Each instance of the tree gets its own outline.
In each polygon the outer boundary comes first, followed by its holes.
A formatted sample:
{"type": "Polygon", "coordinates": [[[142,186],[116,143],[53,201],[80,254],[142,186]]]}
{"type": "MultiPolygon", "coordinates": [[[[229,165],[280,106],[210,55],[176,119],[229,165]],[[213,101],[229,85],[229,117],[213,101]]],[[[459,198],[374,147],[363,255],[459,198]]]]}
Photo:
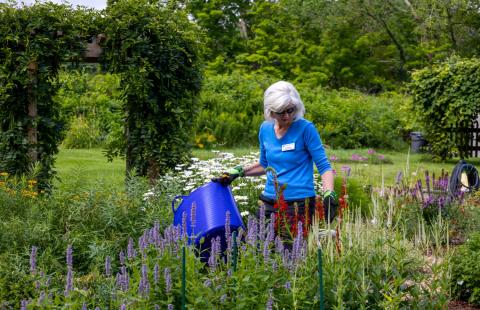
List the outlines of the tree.
{"type": "Polygon", "coordinates": [[[153,179],[179,163],[188,161],[190,153],[192,124],[197,111],[195,98],[200,89],[201,76],[199,58],[200,49],[199,31],[188,19],[185,13],[174,6],[164,5],[146,0],[120,0],[109,5],[106,11],[104,54],[103,61],[107,69],[121,75],[121,85],[125,91],[125,104],[124,108],[125,126],[124,139],[111,144],[107,154],[111,157],[122,154],[126,156],[127,173],[133,171],[142,176],[146,175],[153,179]]]}

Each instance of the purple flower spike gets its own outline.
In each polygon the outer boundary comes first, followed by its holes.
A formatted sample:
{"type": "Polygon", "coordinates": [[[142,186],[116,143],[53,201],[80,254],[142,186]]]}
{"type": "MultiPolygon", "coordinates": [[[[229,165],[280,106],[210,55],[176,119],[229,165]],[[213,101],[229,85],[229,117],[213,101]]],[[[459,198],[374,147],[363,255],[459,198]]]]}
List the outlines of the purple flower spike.
{"type": "Polygon", "coordinates": [[[173,310],[174,308],[173,304],[168,304],[167,306],[167,310],[173,310]]]}
{"type": "Polygon", "coordinates": [[[212,281],[210,279],[206,279],[208,280],[205,280],[203,284],[205,288],[206,287],[210,287],[212,285],[212,281]]]}
{"type": "Polygon", "coordinates": [[[33,274],[37,273],[36,272],[36,263],[37,247],[33,246],[32,246],[30,258],[30,272],[33,274]]]}
{"type": "Polygon", "coordinates": [[[425,171],[425,179],[426,183],[427,193],[430,194],[430,179],[428,171],[425,171]]]}
{"type": "Polygon", "coordinates": [[[150,286],[148,278],[148,269],[146,264],[143,264],[142,266],[141,273],[141,277],[139,285],[138,291],[140,295],[146,296],[149,294],[150,290],[150,286]]]}
{"type": "Polygon", "coordinates": [[[86,303],[84,302],[82,305],[82,310],[88,310],[86,303]]]}
{"type": "Polygon", "coordinates": [[[216,238],[212,237],[211,240],[211,244],[210,255],[208,261],[209,267],[214,271],[216,270],[217,262],[217,251],[216,238]]]}
{"type": "Polygon", "coordinates": [[[137,253],[135,249],[134,248],[134,243],[132,238],[129,238],[128,244],[127,247],[127,257],[129,260],[135,258],[137,255],[137,253]]]}
{"type": "Polygon", "coordinates": [[[269,298],[266,305],[266,310],[272,310],[273,308],[273,294],[272,290],[269,290],[269,298]]]}
{"type": "Polygon", "coordinates": [[[258,238],[261,242],[264,241],[265,235],[265,205],[263,204],[262,203],[259,210],[259,214],[258,233],[258,238]]]}
{"type": "Polygon", "coordinates": [[[172,287],[172,283],[170,270],[169,268],[165,268],[164,270],[165,288],[166,293],[169,294],[171,291],[172,287]]]}
{"type": "Polygon", "coordinates": [[[400,171],[399,171],[396,176],[396,184],[400,185],[401,181],[402,183],[403,173],[400,171]]]}
{"type": "Polygon", "coordinates": [[[231,215],[230,211],[226,211],[225,228],[225,236],[228,250],[231,250],[232,245],[231,228],[230,221],[231,223],[231,215]]]}
{"type": "Polygon", "coordinates": [[[41,305],[44,301],[46,296],[45,291],[41,291],[39,296],[38,303],[39,304],[41,305]]]}
{"type": "Polygon", "coordinates": [[[23,310],[26,310],[28,305],[28,301],[26,300],[22,300],[21,303],[21,308],[19,309],[23,310]]]}
{"type": "Polygon", "coordinates": [[[125,255],[123,251],[124,250],[120,251],[119,256],[119,260],[121,265],[125,265],[125,255]]]}
{"type": "Polygon", "coordinates": [[[123,304],[120,306],[120,310],[126,310],[127,308],[125,304],[123,304]]]}
{"type": "Polygon", "coordinates": [[[228,295],[224,294],[220,297],[220,303],[222,303],[222,304],[226,302],[227,296],[228,295]]]}
{"type": "Polygon", "coordinates": [[[297,235],[295,238],[293,244],[292,254],[292,258],[293,264],[297,262],[302,258],[303,254],[302,247],[303,249],[303,223],[299,220],[298,225],[297,235]]]}
{"type": "Polygon", "coordinates": [[[248,221],[247,228],[247,243],[251,245],[252,246],[254,246],[256,243],[258,228],[257,220],[255,218],[251,217],[250,216],[248,221]]]}
{"type": "Polygon", "coordinates": [[[67,297],[69,294],[73,289],[73,271],[71,266],[67,266],[67,271],[66,284],[64,294],[67,297]]]}
{"type": "Polygon", "coordinates": [[[188,239],[187,230],[187,214],[188,213],[184,212],[182,214],[182,238],[183,238],[187,237],[188,239]]]}

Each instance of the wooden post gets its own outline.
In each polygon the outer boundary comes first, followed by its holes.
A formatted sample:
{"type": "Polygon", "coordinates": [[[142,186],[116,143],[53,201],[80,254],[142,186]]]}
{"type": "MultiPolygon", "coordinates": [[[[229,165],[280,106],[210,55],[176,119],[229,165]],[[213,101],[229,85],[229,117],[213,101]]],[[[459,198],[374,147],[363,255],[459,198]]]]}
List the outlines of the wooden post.
{"type": "Polygon", "coordinates": [[[29,82],[27,88],[28,112],[28,116],[32,119],[27,129],[27,139],[29,146],[29,150],[28,152],[32,162],[37,162],[38,158],[38,153],[37,149],[38,137],[37,125],[38,111],[37,102],[35,94],[35,89],[37,82],[37,77],[38,65],[36,61],[31,61],[28,65],[27,69],[29,82]]]}

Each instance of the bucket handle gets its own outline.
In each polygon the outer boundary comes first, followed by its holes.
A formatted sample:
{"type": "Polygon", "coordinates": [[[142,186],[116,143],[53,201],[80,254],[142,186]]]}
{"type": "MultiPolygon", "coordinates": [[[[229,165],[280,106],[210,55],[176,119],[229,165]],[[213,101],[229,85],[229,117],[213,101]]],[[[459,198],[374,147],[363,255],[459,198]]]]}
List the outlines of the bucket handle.
{"type": "Polygon", "coordinates": [[[174,197],[172,201],[172,210],[174,214],[176,212],[175,207],[175,203],[178,198],[181,198],[183,199],[188,196],[180,195],[178,195],[174,197]]]}

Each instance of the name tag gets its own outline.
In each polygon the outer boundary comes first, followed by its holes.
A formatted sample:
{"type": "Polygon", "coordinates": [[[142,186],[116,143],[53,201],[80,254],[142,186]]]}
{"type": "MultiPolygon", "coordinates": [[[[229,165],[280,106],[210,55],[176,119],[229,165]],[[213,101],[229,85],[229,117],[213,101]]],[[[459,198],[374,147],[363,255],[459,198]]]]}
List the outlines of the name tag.
{"type": "Polygon", "coordinates": [[[288,143],[290,144],[286,144],[282,145],[282,151],[290,151],[295,149],[295,143],[288,143]]]}

